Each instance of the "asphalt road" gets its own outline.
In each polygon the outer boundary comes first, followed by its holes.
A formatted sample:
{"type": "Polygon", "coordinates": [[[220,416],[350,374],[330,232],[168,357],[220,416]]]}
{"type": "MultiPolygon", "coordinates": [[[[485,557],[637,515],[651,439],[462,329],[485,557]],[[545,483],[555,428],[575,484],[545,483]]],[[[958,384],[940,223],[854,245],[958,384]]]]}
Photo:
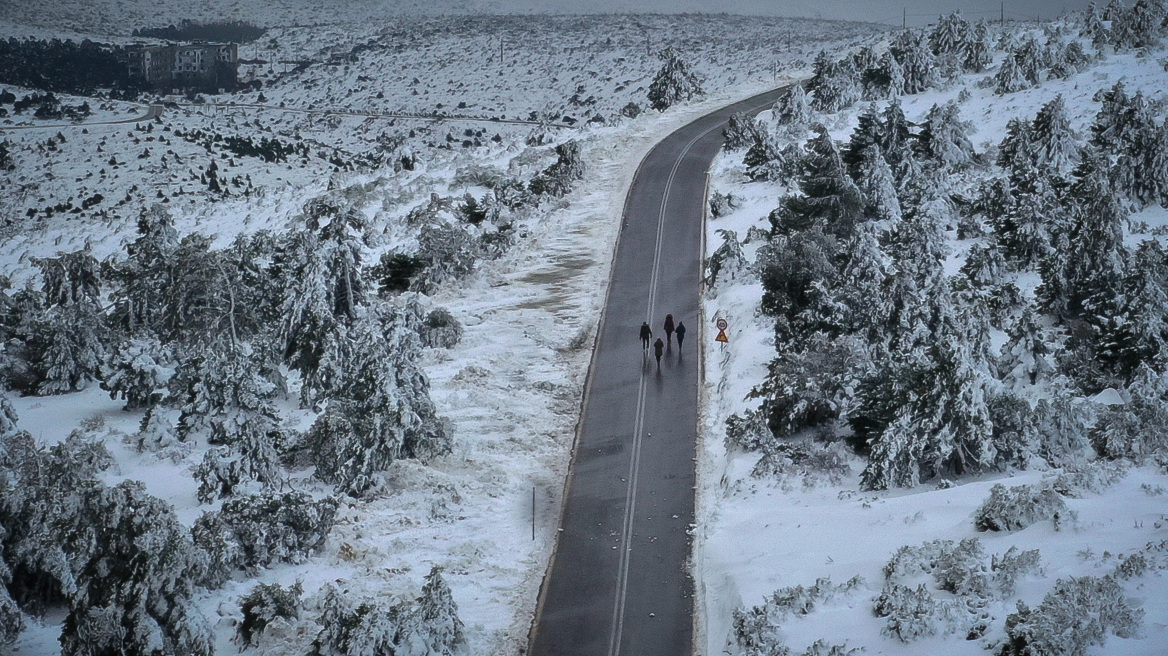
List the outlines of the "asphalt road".
{"type": "Polygon", "coordinates": [[[706,173],[722,142],[721,128],[734,112],[756,113],[770,106],[784,90],[775,90],[721,109],[678,130],[655,147],[642,163],[628,195],[607,298],[586,388],[583,415],[569,473],[557,547],[544,582],[528,651],[538,656],[683,656],[693,653],[693,584],[689,571],[694,498],[701,331],[698,318],[706,173]],[[649,321],[656,337],[664,338],[663,323],[667,312],[687,325],[684,349],[673,342],[658,367],[651,352],[643,353],[638,336],[641,321],[649,321]]]}

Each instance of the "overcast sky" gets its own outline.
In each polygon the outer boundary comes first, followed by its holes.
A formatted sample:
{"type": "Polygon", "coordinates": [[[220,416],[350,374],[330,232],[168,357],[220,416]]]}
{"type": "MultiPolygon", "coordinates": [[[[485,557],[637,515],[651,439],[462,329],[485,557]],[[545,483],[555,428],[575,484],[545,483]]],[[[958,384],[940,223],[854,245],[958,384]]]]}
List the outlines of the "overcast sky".
{"type": "MultiPolygon", "coordinates": [[[[960,10],[970,20],[981,18],[998,20],[1002,6],[1001,0],[585,0],[470,0],[470,4],[482,11],[493,13],[528,12],[545,13],[653,12],[672,13],[682,12],[727,13],[867,21],[899,25],[905,12],[910,26],[919,26],[934,22],[939,14],[960,10]]],[[[1090,0],[1008,0],[1004,3],[1006,19],[1053,18],[1066,11],[1085,8],[1090,0]]]]}

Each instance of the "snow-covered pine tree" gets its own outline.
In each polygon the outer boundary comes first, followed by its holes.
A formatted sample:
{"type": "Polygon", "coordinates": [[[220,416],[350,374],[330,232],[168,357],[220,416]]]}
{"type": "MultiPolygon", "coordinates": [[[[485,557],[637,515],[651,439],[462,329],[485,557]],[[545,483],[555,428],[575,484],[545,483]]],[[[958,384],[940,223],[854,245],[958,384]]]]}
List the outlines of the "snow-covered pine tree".
{"type": "Polygon", "coordinates": [[[901,65],[904,81],[904,93],[911,95],[919,93],[936,86],[939,82],[935,59],[928,47],[923,33],[912,30],[905,30],[898,34],[890,45],[890,51],[901,65]]]}
{"type": "Polygon", "coordinates": [[[848,238],[863,219],[863,198],[844,167],[838,148],[825,128],[818,124],[815,128],[816,135],[809,140],[805,147],[806,155],[803,172],[798,181],[801,194],[790,196],[785,199],[778,216],[780,222],[773,226],[781,231],[803,230],[813,225],[819,225],[825,230],[840,238],[848,238]]]}
{"type": "Polygon", "coordinates": [[[283,345],[285,359],[291,367],[300,371],[306,379],[304,400],[309,401],[316,390],[312,382],[325,347],[339,324],[350,323],[365,300],[365,286],[361,273],[363,242],[367,221],[362,213],[353,208],[343,208],[324,197],[310,202],[305,208],[305,229],[292,236],[282,255],[280,282],[284,295],[277,334],[283,345]]]}
{"type": "Polygon", "coordinates": [[[37,393],[42,395],[63,394],[84,389],[99,376],[101,364],[105,354],[105,333],[97,304],[88,300],[68,305],[49,308],[38,320],[39,327],[37,332],[42,336],[44,348],[34,366],[41,372],[37,393]]]}
{"type": "Polygon", "coordinates": [[[945,168],[966,165],[973,161],[975,155],[972,144],[966,135],[966,128],[960,119],[958,105],[952,101],[941,106],[934,104],[927,114],[920,133],[917,138],[921,156],[945,168]]]}
{"type": "Polygon", "coordinates": [[[935,57],[942,76],[951,79],[959,75],[965,63],[966,54],[970,47],[973,35],[973,28],[962,16],[959,10],[940,18],[932,31],[928,34],[928,41],[931,52],[935,57]]]}
{"type": "Polygon", "coordinates": [[[153,405],[160,401],[165,394],[168,381],[173,372],[168,366],[172,360],[169,350],[154,338],[128,339],[108,355],[101,369],[101,388],[110,393],[111,399],[125,399],[124,410],[132,410],[153,405]]]}
{"type": "Polygon", "coordinates": [[[1056,370],[1045,336],[1038,325],[1031,306],[1026,305],[1022,314],[1009,332],[1009,341],[1003,345],[997,365],[1000,376],[1005,384],[1012,387],[1035,385],[1049,378],[1056,370]]]}
{"type": "Polygon", "coordinates": [[[779,125],[796,134],[800,133],[811,121],[811,111],[803,85],[799,84],[793,84],[788,92],[779,98],[772,109],[775,120],[779,125]]]}
{"type": "Polygon", "coordinates": [[[1136,0],[1134,5],[1112,20],[1112,28],[1111,32],[1114,44],[1117,49],[1137,49],[1159,46],[1161,36],[1165,33],[1165,21],[1168,17],[1168,7],[1160,0],[1136,0]]]}
{"type": "Polygon", "coordinates": [[[891,169],[877,146],[866,149],[860,166],[859,177],[862,192],[866,202],[866,215],[872,220],[894,224],[902,218],[902,210],[896,188],[896,181],[891,169]]]}
{"type": "Polygon", "coordinates": [[[1007,52],[994,77],[995,83],[995,92],[999,95],[1003,95],[1017,92],[1031,87],[1031,85],[1017,59],[1017,53],[1007,52]]]}
{"type": "Polygon", "coordinates": [[[719,282],[739,278],[746,270],[746,262],[742,250],[742,246],[737,237],[737,232],[721,229],[716,232],[722,239],[722,243],[711,255],[707,262],[707,271],[705,282],[707,289],[714,291],[719,282]]]}
{"type": "Polygon", "coordinates": [[[195,545],[208,560],[203,572],[203,584],[213,588],[220,586],[237,571],[252,572],[257,568],[282,563],[302,563],[320,550],[334,524],[338,502],[333,497],[314,501],[310,495],[302,492],[287,492],[238,497],[225,502],[220,510],[204,513],[191,530],[195,545]]]}
{"type": "Polygon", "coordinates": [[[1147,365],[1158,371],[1163,371],[1168,364],[1168,263],[1163,249],[1157,240],[1148,240],[1141,243],[1125,267],[1127,274],[1123,284],[1123,292],[1112,303],[1100,304],[1097,315],[1087,318],[1089,322],[1100,327],[1096,355],[1100,361],[1123,380],[1130,380],[1141,365],[1147,365]]]}
{"type": "Polygon", "coordinates": [[[812,105],[816,110],[826,113],[834,113],[853,105],[859,98],[859,80],[850,58],[834,61],[825,51],[821,51],[815,62],[813,77],[807,84],[812,97],[812,105]]]}
{"type": "Polygon", "coordinates": [[[456,656],[465,642],[464,625],[458,614],[458,609],[450,590],[441,574],[441,568],[435,565],[426,577],[421,596],[400,615],[401,625],[396,639],[397,649],[392,653],[404,656],[456,656]]]}
{"type": "Polygon", "coordinates": [[[114,306],[112,315],[116,323],[133,334],[161,332],[161,319],[166,302],[170,258],[178,247],[179,238],[172,218],[162,205],[155,205],[140,215],[137,221],[137,238],[126,245],[127,259],[120,261],[112,261],[106,266],[115,285],[110,295],[114,306]]]}
{"type": "Polygon", "coordinates": [[[130,656],[152,656],[159,653],[190,654],[197,656],[210,656],[213,652],[209,628],[192,600],[195,585],[191,573],[199,570],[200,564],[186,527],[180,523],[170,505],[147,494],[141,482],[127,481],[111,488],[95,485],[82,492],[71,523],[60,529],[59,539],[77,588],[70,592],[69,612],[64,621],[60,641],[64,656],[84,656],[115,653],[130,656]]]}
{"type": "Polygon", "coordinates": [[[843,252],[848,258],[841,271],[835,292],[839,301],[846,309],[843,325],[847,333],[862,334],[867,344],[881,344],[886,340],[881,328],[888,321],[881,308],[882,291],[891,270],[889,259],[879,245],[877,229],[870,223],[860,225],[853,237],[844,245],[843,252]]]}
{"type": "Polygon", "coordinates": [[[1111,43],[1111,36],[1108,29],[1103,20],[1102,13],[1095,2],[1090,2],[1082,14],[1082,25],[1079,33],[1081,37],[1089,39],[1097,53],[1103,53],[1103,48],[1111,43]]]}
{"type": "Polygon", "coordinates": [[[17,430],[18,416],[15,410],[8,399],[6,394],[0,391],[0,435],[7,435],[13,433],[17,430]]]}
{"type": "Polygon", "coordinates": [[[1033,416],[1039,441],[1039,454],[1053,467],[1066,467],[1085,462],[1091,445],[1088,438],[1087,425],[1087,414],[1083,407],[1066,394],[1059,394],[1051,400],[1040,399],[1035,406],[1033,416]]]}
{"type": "Polygon", "coordinates": [[[529,184],[529,191],[535,197],[548,196],[555,198],[561,198],[571,191],[576,182],[583,178],[585,171],[585,165],[581,157],[579,141],[571,139],[553,147],[558,160],[535,176],[529,184]]]}
{"type": "MultiPolygon", "coordinates": [[[[1115,196],[1107,173],[1105,160],[1089,154],[1075,171],[1075,181],[1067,192],[1070,203],[1070,221],[1067,237],[1068,244],[1065,271],[1062,276],[1066,286],[1066,311],[1076,317],[1088,312],[1104,298],[1115,298],[1119,293],[1128,253],[1123,243],[1123,234],[1128,215],[1115,196]]],[[[1058,303],[1052,302],[1051,307],[1058,307],[1058,303]]]]}
{"type": "Polygon", "coordinates": [[[279,584],[257,584],[250,593],[240,599],[240,611],[242,618],[237,627],[236,640],[244,648],[255,646],[268,626],[278,619],[289,621],[299,618],[303,590],[301,581],[285,588],[279,584]]]}
{"type": "Polygon", "coordinates": [[[703,91],[697,75],[691,71],[689,66],[675,49],[669,47],[657,54],[663,63],[650,85],[648,95],[650,106],[659,111],[663,111],[683,100],[687,101],[701,95],[703,91]]]}
{"type": "Polygon", "coordinates": [[[728,150],[736,150],[746,148],[754,144],[758,140],[767,134],[766,126],[754,118],[740,112],[731,116],[723,130],[723,147],[728,150]]]}
{"type": "Polygon", "coordinates": [[[1050,66],[1047,57],[1047,49],[1032,34],[1024,41],[1014,53],[1014,57],[1023,77],[1030,87],[1039,87],[1042,83],[1042,71],[1050,66]]]}
{"type": "Polygon", "coordinates": [[[1113,155],[1130,151],[1131,147],[1136,143],[1139,134],[1148,125],[1154,122],[1150,104],[1139,90],[1133,97],[1128,95],[1124,84],[1121,79],[1110,89],[1097,93],[1095,97],[1102,103],[1091,127],[1091,144],[1101,152],[1113,155]]]}
{"type": "Polygon", "coordinates": [[[1071,129],[1063,97],[1059,94],[1039,110],[1031,126],[1030,136],[1034,165],[1054,175],[1062,176],[1069,172],[1077,162],[1079,146],[1071,129]]]}
{"type": "Polygon", "coordinates": [[[1154,204],[1168,205],[1168,122],[1158,124],[1147,120],[1135,134],[1132,142],[1126,151],[1121,153],[1112,171],[1113,188],[1124,195],[1139,207],[1145,207],[1154,204]]]}
{"type": "Polygon", "coordinates": [[[743,160],[747,177],[753,181],[779,180],[783,179],[784,161],[782,152],[765,132],[754,136],[754,140],[744,155],[743,160]]]}
{"type": "Polygon", "coordinates": [[[874,66],[859,71],[862,90],[861,97],[865,100],[879,100],[891,97],[898,97],[904,93],[904,73],[900,64],[891,52],[885,51],[880,56],[874,66]]]}
{"type": "Polygon", "coordinates": [[[993,62],[993,46],[985,20],[979,20],[972,28],[963,55],[962,65],[965,71],[973,73],[983,73],[993,62]]]}
{"type": "Polygon", "coordinates": [[[986,383],[984,374],[965,344],[949,335],[950,339],[937,341],[929,350],[931,365],[919,378],[919,388],[909,392],[907,402],[897,411],[893,420],[881,433],[870,441],[871,451],[868,464],[861,476],[863,488],[876,490],[896,487],[909,487],[946,473],[959,474],[988,469],[994,465],[996,453],[992,438],[993,428],[985,398],[986,383]]]}
{"type": "Polygon", "coordinates": [[[898,98],[893,98],[885,108],[882,117],[882,129],[881,144],[884,157],[892,170],[897,183],[898,191],[902,191],[920,175],[920,164],[916,161],[913,149],[913,137],[898,98]]]}
{"type": "Polygon", "coordinates": [[[850,138],[848,145],[841,151],[841,159],[847,167],[849,173],[858,184],[863,182],[860,173],[861,163],[864,159],[866,150],[871,147],[881,149],[882,145],[883,131],[879,111],[875,103],[870,103],[867,109],[857,117],[858,123],[850,138]]]}
{"type": "Polygon", "coordinates": [[[322,374],[328,378],[329,410],[317,420],[309,434],[307,447],[316,466],[316,475],[324,481],[334,483],[349,494],[360,495],[375,484],[378,476],[398,457],[427,457],[448,453],[452,447],[448,423],[439,417],[429,394],[429,381],[416,361],[421,349],[417,335],[398,311],[388,308],[375,308],[345,332],[322,362],[322,374]]]}

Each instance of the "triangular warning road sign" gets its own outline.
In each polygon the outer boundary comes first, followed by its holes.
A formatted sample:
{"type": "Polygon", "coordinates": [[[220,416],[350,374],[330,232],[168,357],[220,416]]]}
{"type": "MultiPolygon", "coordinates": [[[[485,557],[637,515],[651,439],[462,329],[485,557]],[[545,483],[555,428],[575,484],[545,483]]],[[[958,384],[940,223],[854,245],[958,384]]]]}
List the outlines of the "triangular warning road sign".
{"type": "Polygon", "coordinates": [[[720,330],[716,338],[715,338],[717,342],[728,343],[728,338],[724,330],[720,330]]]}

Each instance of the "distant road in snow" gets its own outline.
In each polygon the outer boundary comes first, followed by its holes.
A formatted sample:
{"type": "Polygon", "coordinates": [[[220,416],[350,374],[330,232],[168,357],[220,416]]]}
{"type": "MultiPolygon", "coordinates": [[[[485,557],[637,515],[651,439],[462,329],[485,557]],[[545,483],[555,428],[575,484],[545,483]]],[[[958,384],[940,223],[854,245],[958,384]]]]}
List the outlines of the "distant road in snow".
{"type": "Polygon", "coordinates": [[[115,125],[136,123],[154,120],[162,115],[164,108],[160,105],[149,105],[143,115],[129,118],[104,121],[90,121],[63,123],[43,123],[24,125],[0,125],[0,131],[9,130],[18,130],[54,128],[83,128],[98,125],[115,125]]]}
{"type": "Polygon", "coordinates": [[[707,171],[722,142],[721,129],[733,112],[755,113],[770,106],[782,92],[781,88],[729,106],[685,126],[657,145],[642,162],[628,195],[605,309],[590,370],[580,431],[572,460],[556,551],[542,590],[529,652],[538,656],[687,656],[693,652],[693,584],[689,571],[694,504],[700,370],[699,343],[703,336],[698,316],[707,171]],[[688,339],[680,350],[675,341],[657,366],[651,351],[643,354],[637,332],[642,321],[649,321],[656,339],[667,313],[686,324],[688,339]]]}
{"type": "Polygon", "coordinates": [[[452,115],[434,115],[403,113],[370,112],[330,108],[324,109],[288,107],[253,103],[184,103],[180,106],[193,108],[208,107],[227,110],[234,109],[252,109],[325,115],[348,116],[388,119],[421,120],[438,122],[449,121],[462,121],[540,126],[569,129],[576,126],[562,123],[542,123],[538,121],[515,119],[505,119],[494,117],[483,117],[452,115]]]}

